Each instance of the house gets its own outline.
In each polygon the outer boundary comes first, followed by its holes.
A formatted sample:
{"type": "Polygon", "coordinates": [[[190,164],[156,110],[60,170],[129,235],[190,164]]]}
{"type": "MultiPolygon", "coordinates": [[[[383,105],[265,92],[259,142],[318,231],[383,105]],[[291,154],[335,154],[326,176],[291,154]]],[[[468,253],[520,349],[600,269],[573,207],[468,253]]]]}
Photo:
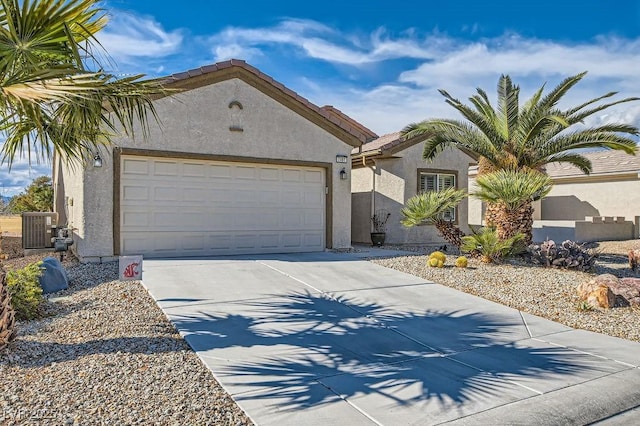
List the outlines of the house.
{"type": "Polygon", "coordinates": [[[580,241],[622,240],[640,237],[640,156],[627,154],[617,150],[608,150],[590,152],[582,154],[592,162],[592,172],[587,176],[574,166],[564,163],[554,163],[547,166],[547,173],[553,178],[554,186],[549,195],[541,200],[538,228],[549,227],[564,228],[567,221],[575,221],[573,239],[580,241]]]}
{"type": "Polygon", "coordinates": [[[330,248],[348,248],[351,244],[351,202],[349,153],[369,138],[356,123],[332,107],[320,108],[243,61],[231,60],[169,76],[166,85],[182,92],[153,101],[162,125],[152,123],[148,140],[119,135],[107,151],[96,153],[100,161],[80,167],[73,167],[58,159],[54,163],[55,208],[62,222],[73,228],[74,250],[83,261],[101,261],[120,255],[142,254],[147,257],[175,257],[229,254],[318,251],[330,248]]]}
{"type": "Polygon", "coordinates": [[[554,182],[554,186],[550,194],[541,201],[541,220],[583,220],[588,216],[622,216],[630,219],[640,214],[640,155],[633,156],[617,150],[602,151],[590,152],[582,154],[591,161],[593,169],[590,174],[586,175],[574,166],[564,163],[551,163],[546,168],[547,172],[554,182]]]}
{"type": "MultiPolygon", "coordinates": [[[[370,234],[372,230],[371,216],[378,210],[385,210],[390,213],[386,231],[386,244],[419,244],[444,242],[434,225],[427,223],[423,225],[410,228],[403,227],[401,223],[401,210],[408,199],[423,191],[443,189],[451,186],[461,189],[466,189],[468,184],[468,171],[472,158],[458,149],[448,149],[442,152],[432,162],[424,162],[422,155],[424,138],[413,138],[405,140],[397,132],[382,136],[353,150],[351,155],[352,167],[351,185],[352,189],[352,240],[356,243],[371,243],[370,234]]],[[[451,211],[450,218],[465,232],[470,232],[467,224],[468,202],[466,198],[457,208],[451,211]]]]}
{"type": "MultiPolygon", "coordinates": [[[[553,180],[554,186],[548,195],[534,204],[534,241],[542,241],[547,238],[557,240],[569,239],[579,241],[620,240],[636,238],[640,235],[640,155],[633,156],[617,150],[607,150],[582,153],[592,164],[592,172],[587,175],[574,166],[566,163],[551,163],[546,166],[546,171],[553,180]]],[[[469,220],[472,225],[482,224],[483,207],[480,201],[471,199],[469,210],[469,220]]],[[[473,182],[477,173],[477,168],[471,168],[469,186],[473,187],[473,182]]]]}

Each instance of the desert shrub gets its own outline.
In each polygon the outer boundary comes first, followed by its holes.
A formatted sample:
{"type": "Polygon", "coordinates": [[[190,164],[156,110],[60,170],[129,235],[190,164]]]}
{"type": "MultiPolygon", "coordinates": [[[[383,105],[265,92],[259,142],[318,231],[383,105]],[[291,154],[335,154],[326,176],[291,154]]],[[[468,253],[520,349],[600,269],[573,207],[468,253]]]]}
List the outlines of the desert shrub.
{"type": "Polygon", "coordinates": [[[505,257],[518,252],[521,249],[519,244],[524,238],[524,234],[519,233],[505,240],[500,239],[495,228],[487,227],[482,227],[479,231],[473,230],[473,234],[468,236],[463,237],[463,243],[460,248],[462,252],[473,253],[479,253],[482,262],[487,263],[491,263],[496,262],[505,257]]]}
{"type": "Polygon", "coordinates": [[[468,264],[468,260],[465,256],[461,256],[456,259],[455,266],[459,268],[467,268],[468,264]]]}
{"type": "Polygon", "coordinates": [[[28,265],[24,268],[12,271],[7,271],[6,278],[6,282],[8,290],[11,295],[11,303],[15,311],[17,320],[29,320],[38,317],[41,312],[41,308],[44,301],[43,293],[38,279],[42,274],[42,262],[37,262],[28,265]]]}
{"type": "Polygon", "coordinates": [[[529,258],[532,263],[554,268],[578,270],[579,271],[588,271],[592,270],[598,255],[596,251],[585,248],[583,244],[579,244],[571,240],[567,240],[558,245],[552,240],[548,240],[538,245],[534,244],[528,246],[527,250],[529,258]]]}

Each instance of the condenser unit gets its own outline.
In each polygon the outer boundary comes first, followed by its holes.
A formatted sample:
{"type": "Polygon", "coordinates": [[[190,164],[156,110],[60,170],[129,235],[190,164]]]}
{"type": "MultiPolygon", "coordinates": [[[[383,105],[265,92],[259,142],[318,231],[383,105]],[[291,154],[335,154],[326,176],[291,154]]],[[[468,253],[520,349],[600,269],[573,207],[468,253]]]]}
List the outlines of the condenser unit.
{"type": "Polygon", "coordinates": [[[55,237],[58,218],[58,213],[52,212],[26,212],[22,214],[22,244],[24,249],[30,249],[49,248],[54,247],[52,237],[55,237]]]}

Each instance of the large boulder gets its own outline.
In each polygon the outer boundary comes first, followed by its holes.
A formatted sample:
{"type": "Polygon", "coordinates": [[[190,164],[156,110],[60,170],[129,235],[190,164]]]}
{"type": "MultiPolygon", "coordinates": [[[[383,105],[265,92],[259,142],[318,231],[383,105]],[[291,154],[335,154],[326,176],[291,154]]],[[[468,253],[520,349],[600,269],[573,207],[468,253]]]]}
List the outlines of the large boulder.
{"type": "Polygon", "coordinates": [[[607,309],[615,306],[616,298],[610,287],[611,284],[618,282],[618,278],[610,274],[604,274],[595,277],[595,278],[587,282],[578,285],[577,290],[578,296],[581,300],[585,300],[591,306],[595,308],[603,308],[607,309]]]}
{"type": "Polygon", "coordinates": [[[616,283],[612,283],[609,287],[616,296],[618,297],[620,305],[631,305],[640,306],[640,278],[621,278],[616,283]]]}
{"type": "Polygon", "coordinates": [[[69,280],[66,271],[58,259],[51,257],[44,258],[42,263],[43,272],[39,280],[39,282],[44,294],[52,293],[63,290],[68,288],[69,284],[69,280]]]}

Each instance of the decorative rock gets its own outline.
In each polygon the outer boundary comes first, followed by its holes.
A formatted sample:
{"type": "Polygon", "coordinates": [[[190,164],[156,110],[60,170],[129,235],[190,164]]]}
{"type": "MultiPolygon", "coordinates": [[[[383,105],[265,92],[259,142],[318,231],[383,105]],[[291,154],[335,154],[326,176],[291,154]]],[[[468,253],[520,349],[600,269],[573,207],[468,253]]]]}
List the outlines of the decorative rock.
{"type": "Polygon", "coordinates": [[[607,309],[614,306],[616,298],[609,286],[610,283],[616,283],[618,278],[610,274],[604,274],[596,277],[588,282],[578,285],[577,290],[579,298],[587,301],[589,305],[595,308],[603,308],[607,309]]]}
{"type": "Polygon", "coordinates": [[[636,249],[634,250],[629,250],[628,254],[629,264],[630,268],[635,272],[638,267],[640,263],[640,249],[636,249]]]}
{"type": "Polygon", "coordinates": [[[39,283],[43,290],[44,294],[52,293],[66,289],[69,287],[69,280],[66,271],[59,260],[51,257],[48,257],[43,260],[42,269],[43,267],[43,274],[39,279],[39,283]]]}
{"type": "Polygon", "coordinates": [[[640,278],[622,278],[616,283],[612,283],[609,287],[617,297],[621,298],[624,305],[633,305],[640,306],[640,278]]]}

